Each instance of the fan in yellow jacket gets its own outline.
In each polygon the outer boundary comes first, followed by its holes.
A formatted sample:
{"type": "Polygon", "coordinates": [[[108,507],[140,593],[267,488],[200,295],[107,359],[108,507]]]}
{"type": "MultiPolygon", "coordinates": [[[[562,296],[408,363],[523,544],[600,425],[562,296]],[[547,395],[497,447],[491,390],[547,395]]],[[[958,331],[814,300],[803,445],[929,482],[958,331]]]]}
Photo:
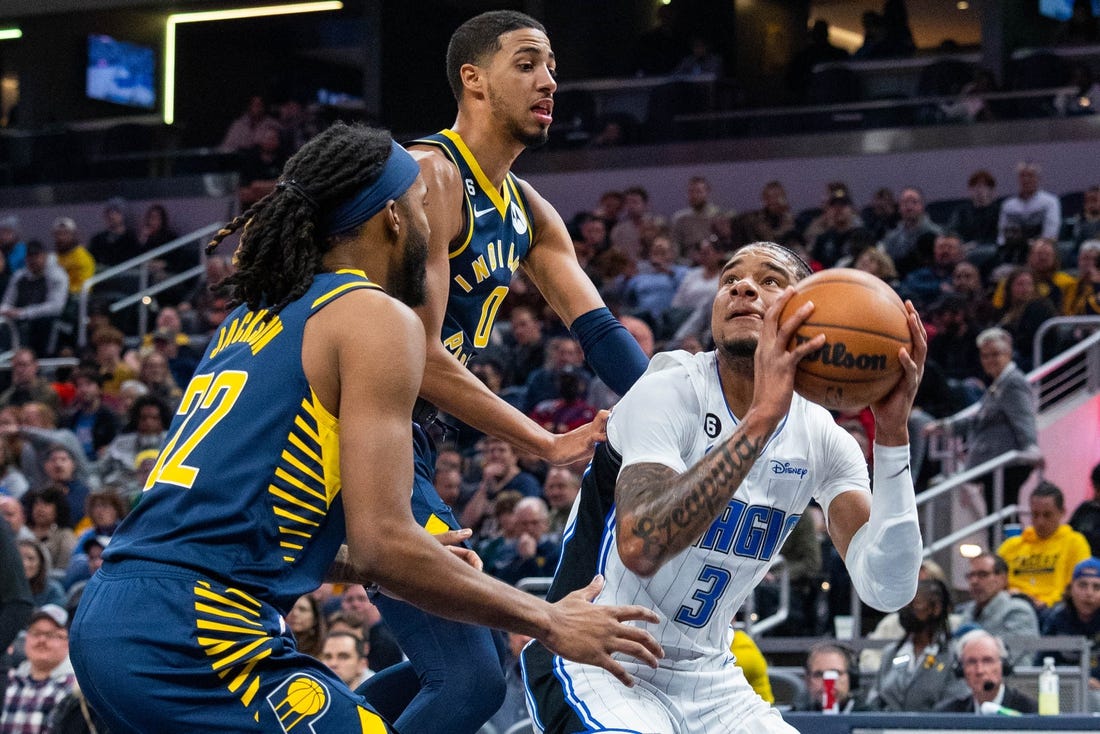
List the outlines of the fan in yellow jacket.
{"type": "Polygon", "coordinates": [[[1059,601],[1072,578],[1072,573],[1076,564],[1091,556],[1090,547],[1085,537],[1062,522],[1065,514],[1064,497],[1061,490],[1050,482],[1042,481],[1029,498],[1032,523],[1018,536],[1005,540],[997,551],[1008,566],[1008,591],[1026,594],[1041,608],[1050,607],[1059,601]]]}

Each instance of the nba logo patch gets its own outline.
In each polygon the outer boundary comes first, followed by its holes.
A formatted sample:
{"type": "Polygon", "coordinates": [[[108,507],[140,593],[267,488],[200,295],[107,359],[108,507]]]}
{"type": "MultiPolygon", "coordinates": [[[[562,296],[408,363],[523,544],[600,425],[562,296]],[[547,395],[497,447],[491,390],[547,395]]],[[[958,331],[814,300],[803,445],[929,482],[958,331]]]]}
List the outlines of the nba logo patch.
{"type": "Polygon", "coordinates": [[[274,712],[283,732],[288,733],[295,730],[301,724],[305,724],[307,729],[298,731],[313,732],[313,724],[323,717],[330,704],[330,695],[326,686],[320,680],[308,675],[300,674],[291,677],[271,693],[267,698],[267,702],[274,712]]]}

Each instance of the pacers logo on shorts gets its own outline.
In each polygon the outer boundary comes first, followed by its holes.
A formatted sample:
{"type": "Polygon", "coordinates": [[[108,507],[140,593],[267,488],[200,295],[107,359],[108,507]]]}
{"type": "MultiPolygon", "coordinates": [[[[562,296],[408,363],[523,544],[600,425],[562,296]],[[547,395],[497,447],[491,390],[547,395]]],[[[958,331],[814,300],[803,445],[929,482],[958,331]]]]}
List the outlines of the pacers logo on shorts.
{"type": "Polygon", "coordinates": [[[301,724],[305,724],[307,728],[299,731],[314,731],[312,725],[324,715],[329,705],[329,691],[321,681],[304,674],[291,677],[268,696],[267,700],[278,720],[283,731],[289,733],[301,724]]]}

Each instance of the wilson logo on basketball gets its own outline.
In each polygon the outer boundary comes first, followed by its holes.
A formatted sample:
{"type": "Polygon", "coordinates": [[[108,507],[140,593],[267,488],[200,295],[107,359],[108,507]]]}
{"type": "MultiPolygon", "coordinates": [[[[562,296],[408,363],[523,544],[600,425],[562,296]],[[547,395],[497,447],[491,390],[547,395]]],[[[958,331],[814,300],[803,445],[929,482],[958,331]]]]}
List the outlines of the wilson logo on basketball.
{"type": "MultiPolygon", "coordinates": [[[[849,352],[845,343],[841,342],[832,343],[826,342],[825,346],[804,358],[803,363],[820,362],[825,365],[829,365],[847,369],[882,371],[887,370],[887,356],[881,353],[877,354],[858,354],[849,352]]],[[[794,338],[800,344],[810,340],[810,338],[798,335],[794,338]]]]}

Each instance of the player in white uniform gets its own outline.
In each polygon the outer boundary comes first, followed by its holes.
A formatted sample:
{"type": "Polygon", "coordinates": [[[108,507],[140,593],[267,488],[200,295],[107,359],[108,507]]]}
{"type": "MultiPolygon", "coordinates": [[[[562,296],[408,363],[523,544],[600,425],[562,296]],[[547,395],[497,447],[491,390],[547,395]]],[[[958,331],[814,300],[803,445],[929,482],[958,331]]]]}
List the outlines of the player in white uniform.
{"type": "Polygon", "coordinates": [[[913,348],[900,354],[905,373],[891,393],[876,405],[875,494],[871,495],[866,464],[854,439],[834,423],[828,411],[792,393],[796,362],[825,343],[821,335],[788,354],[784,346],[813,309],[808,304],[780,325],[777,318],[790,295],[787,287],[810,272],[794,254],[772,243],[755,243],[739,250],[724,267],[711,318],[717,351],[692,356],[684,352],[662,353],[616,407],[608,424],[608,440],[598,452],[566,530],[566,547],[557,580],[593,569],[568,567],[593,562],[607,579],[597,604],[637,603],[657,610],[663,621],[646,627],[657,637],[667,655],[654,670],[626,663],[638,684],[627,690],[599,668],[569,663],[532,644],[523,654],[529,706],[535,724],[548,734],[597,731],[666,734],[795,731],[751,689],[729,652],[733,614],[763,576],[812,496],[823,507],[833,542],[844,558],[861,599],[878,608],[892,611],[908,603],[915,593],[922,546],[908,461],[907,419],[923,369],[927,338],[914,308],[907,304],[913,348]],[[608,485],[614,485],[614,508],[595,509],[593,495],[607,495],[608,485]],[[569,554],[570,543],[598,548],[597,555],[569,554]],[[580,516],[608,510],[598,521],[580,516]]]}

